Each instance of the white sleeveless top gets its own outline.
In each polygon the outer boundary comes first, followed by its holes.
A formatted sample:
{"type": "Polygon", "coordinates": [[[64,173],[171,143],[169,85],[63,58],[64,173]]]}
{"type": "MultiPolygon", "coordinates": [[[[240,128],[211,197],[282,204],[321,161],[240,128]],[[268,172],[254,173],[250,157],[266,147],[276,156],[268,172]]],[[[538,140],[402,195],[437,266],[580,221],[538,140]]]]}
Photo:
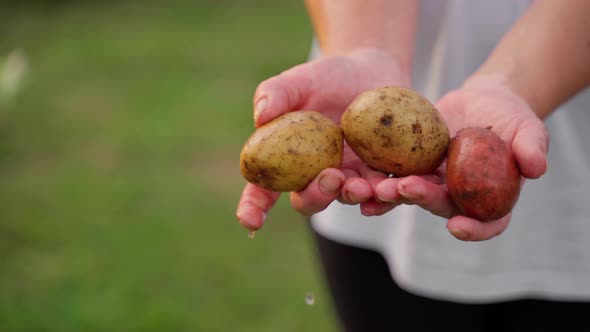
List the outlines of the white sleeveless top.
{"type": "MultiPolygon", "coordinates": [[[[485,242],[462,242],[452,237],[445,228],[445,220],[413,206],[402,206],[383,216],[365,217],[361,215],[358,206],[348,206],[335,202],[324,211],[313,216],[312,223],[315,230],[326,237],[339,242],[376,250],[384,255],[394,278],[402,287],[417,294],[441,299],[477,303],[528,297],[563,300],[590,300],[590,128],[590,91],[587,89],[554,112],[545,122],[551,134],[548,171],[540,180],[528,180],[524,187],[508,228],[502,235],[485,242]]],[[[421,0],[414,66],[413,87],[433,102],[450,90],[457,88],[486,58],[501,38],[526,9],[529,1],[421,0]]],[[[318,57],[317,44],[312,53],[312,57],[318,57]]]]}

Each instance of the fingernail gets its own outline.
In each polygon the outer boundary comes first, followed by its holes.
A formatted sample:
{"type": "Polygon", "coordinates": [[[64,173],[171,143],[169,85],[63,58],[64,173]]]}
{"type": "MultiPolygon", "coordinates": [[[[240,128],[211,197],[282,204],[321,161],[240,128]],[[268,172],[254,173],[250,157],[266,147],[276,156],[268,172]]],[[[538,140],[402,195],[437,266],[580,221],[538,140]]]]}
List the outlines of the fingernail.
{"type": "Polygon", "coordinates": [[[328,174],[323,176],[319,179],[318,184],[320,191],[321,191],[326,194],[330,194],[332,195],[337,193],[340,188],[342,183],[338,177],[330,174],[328,174]]]}
{"type": "Polygon", "coordinates": [[[377,201],[381,202],[392,203],[396,203],[399,201],[395,199],[386,199],[380,196],[378,196],[377,199],[377,201]]]}
{"type": "Polygon", "coordinates": [[[410,193],[407,191],[407,187],[405,183],[402,181],[401,180],[398,184],[398,193],[404,197],[410,200],[419,200],[423,197],[421,195],[414,193],[410,193]]]}
{"type": "Polygon", "coordinates": [[[256,102],[254,112],[254,120],[256,121],[264,110],[267,108],[268,104],[268,99],[267,97],[263,97],[256,102]]]}
{"type": "Polygon", "coordinates": [[[350,195],[352,194],[348,191],[343,191],[342,196],[345,200],[347,204],[348,203],[355,202],[355,198],[357,198],[353,196],[355,195],[350,195]]]}
{"type": "Polygon", "coordinates": [[[461,240],[466,240],[469,236],[470,235],[466,232],[462,230],[452,228],[454,229],[449,229],[449,232],[455,237],[461,240]]]}

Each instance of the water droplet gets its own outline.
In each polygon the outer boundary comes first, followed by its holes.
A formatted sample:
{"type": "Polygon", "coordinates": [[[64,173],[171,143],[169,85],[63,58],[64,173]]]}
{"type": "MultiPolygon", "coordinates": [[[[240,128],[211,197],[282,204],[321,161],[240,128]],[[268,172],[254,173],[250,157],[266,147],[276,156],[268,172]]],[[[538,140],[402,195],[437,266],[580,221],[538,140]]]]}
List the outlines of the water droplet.
{"type": "Polygon", "coordinates": [[[254,231],[249,231],[248,234],[248,238],[250,239],[254,239],[255,237],[256,232],[254,231]]]}
{"type": "Polygon", "coordinates": [[[315,304],[315,295],[311,292],[307,292],[305,296],[305,303],[310,306],[315,304]]]}

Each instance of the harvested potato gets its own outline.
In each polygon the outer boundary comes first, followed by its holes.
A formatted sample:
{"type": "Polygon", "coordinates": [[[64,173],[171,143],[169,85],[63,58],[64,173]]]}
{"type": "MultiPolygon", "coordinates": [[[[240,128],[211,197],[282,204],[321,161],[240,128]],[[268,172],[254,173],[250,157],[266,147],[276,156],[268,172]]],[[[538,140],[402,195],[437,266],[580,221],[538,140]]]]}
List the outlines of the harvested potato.
{"type": "Polygon", "coordinates": [[[416,92],[406,88],[384,87],[365,92],[354,99],[343,115],[341,123],[346,141],[352,150],[364,161],[373,168],[399,176],[415,175],[431,173],[439,166],[444,159],[450,139],[447,126],[441,115],[429,101],[416,92]]]}
{"type": "Polygon", "coordinates": [[[341,130],[338,125],[324,115],[314,111],[298,111],[284,114],[260,127],[251,135],[244,145],[241,153],[240,164],[243,177],[250,182],[268,190],[284,192],[298,191],[304,188],[325,168],[339,168],[342,162],[343,154],[343,138],[341,130]]]}
{"type": "Polygon", "coordinates": [[[507,144],[489,128],[472,127],[460,130],[450,143],[447,162],[446,178],[449,194],[464,215],[482,221],[488,221],[500,219],[510,212],[518,200],[520,189],[520,173],[515,159],[507,144]]]}

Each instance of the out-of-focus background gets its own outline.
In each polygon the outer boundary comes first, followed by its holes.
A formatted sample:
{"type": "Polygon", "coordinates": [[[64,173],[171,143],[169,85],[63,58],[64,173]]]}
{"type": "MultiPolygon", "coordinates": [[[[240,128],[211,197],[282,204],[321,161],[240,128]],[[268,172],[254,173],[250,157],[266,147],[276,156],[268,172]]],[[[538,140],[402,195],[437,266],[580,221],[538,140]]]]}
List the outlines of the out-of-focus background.
{"type": "Polygon", "coordinates": [[[8,0],[0,3],[0,331],[335,331],[337,327],[306,221],[290,210],[285,196],[270,215],[266,227],[251,241],[233,216],[244,181],[239,174],[239,150],[253,129],[251,97],[258,82],[306,59],[312,32],[301,0],[143,0],[93,1],[59,0],[8,0]],[[305,305],[305,293],[315,293],[315,305],[305,305]]]}

